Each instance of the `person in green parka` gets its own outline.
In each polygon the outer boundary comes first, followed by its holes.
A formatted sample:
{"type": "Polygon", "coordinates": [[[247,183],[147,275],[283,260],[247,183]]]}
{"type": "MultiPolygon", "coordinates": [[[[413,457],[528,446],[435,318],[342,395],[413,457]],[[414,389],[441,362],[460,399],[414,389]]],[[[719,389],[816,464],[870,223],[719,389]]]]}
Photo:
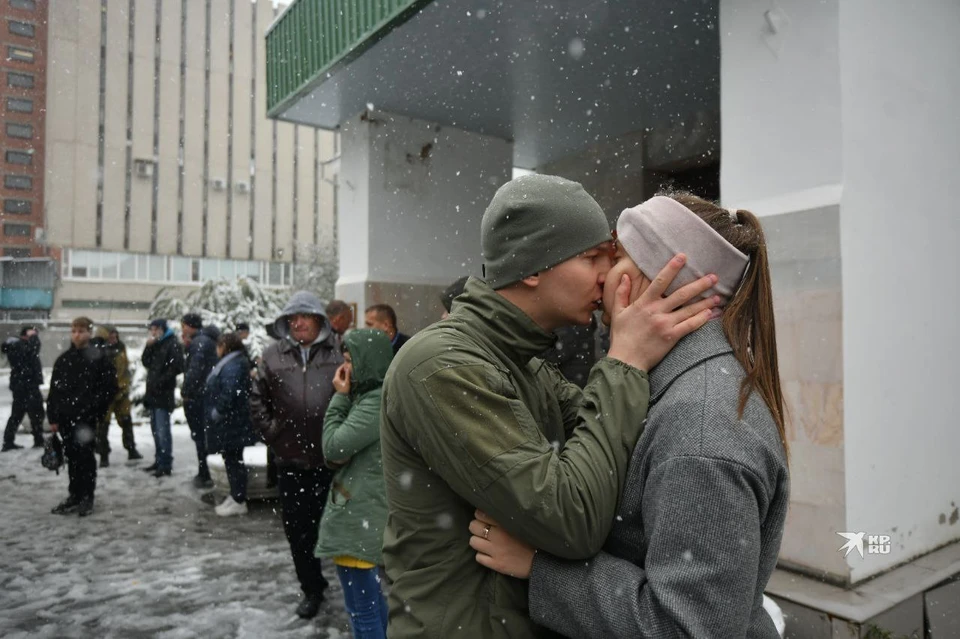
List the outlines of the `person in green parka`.
{"type": "Polygon", "coordinates": [[[379,417],[383,381],[393,358],[392,344],[385,332],[372,329],[357,329],[345,335],[343,347],[344,363],[338,368],[333,383],[336,392],[326,412],[322,437],[323,453],[328,465],[337,468],[320,525],[316,557],[333,559],[344,592],[344,599],[355,638],[361,639],[386,637],[388,608],[380,587],[381,548],[387,513],[381,456],[379,417]]]}

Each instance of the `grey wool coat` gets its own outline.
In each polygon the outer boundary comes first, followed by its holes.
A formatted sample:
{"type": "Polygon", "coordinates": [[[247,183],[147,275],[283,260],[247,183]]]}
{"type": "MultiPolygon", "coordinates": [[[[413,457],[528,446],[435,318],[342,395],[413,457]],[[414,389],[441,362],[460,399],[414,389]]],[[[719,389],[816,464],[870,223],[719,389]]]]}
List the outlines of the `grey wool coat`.
{"type": "Polygon", "coordinates": [[[602,552],[589,560],[563,560],[541,552],[536,555],[530,580],[529,601],[533,621],[570,637],[606,639],[687,637],[727,639],[779,637],[773,623],[762,607],[762,594],[776,563],[788,506],[789,477],[786,458],[777,427],[766,405],[757,393],[751,394],[741,420],[737,415],[738,391],[744,373],[724,335],[720,321],[712,321],[684,339],[650,374],[651,401],[646,428],[633,453],[618,514],[602,552]]]}

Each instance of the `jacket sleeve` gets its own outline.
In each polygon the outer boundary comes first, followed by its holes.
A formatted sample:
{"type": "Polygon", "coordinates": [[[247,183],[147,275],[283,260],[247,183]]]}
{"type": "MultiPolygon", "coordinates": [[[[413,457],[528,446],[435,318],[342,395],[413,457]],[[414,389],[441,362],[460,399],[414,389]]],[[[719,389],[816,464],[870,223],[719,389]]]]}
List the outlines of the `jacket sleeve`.
{"type": "MultiPolygon", "coordinates": [[[[182,350],[176,342],[173,342],[165,349],[154,354],[155,357],[160,356],[164,356],[168,359],[164,363],[163,367],[156,380],[156,384],[161,388],[175,384],[175,380],[178,375],[183,372],[183,357],[182,350]]],[[[175,336],[167,339],[176,340],[175,336]]]]}
{"type": "Polygon", "coordinates": [[[250,407],[253,426],[260,435],[265,443],[270,444],[277,438],[280,430],[274,415],[274,408],[271,395],[270,380],[272,376],[266,357],[263,357],[259,367],[259,373],[253,384],[250,400],[250,407]]]}
{"type": "Polygon", "coordinates": [[[102,419],[116,395],[118,386],[117,381],[116,369],[110,359],[104,354],[99,360],[98,370],[99,374],[99,379],[97,382],[97,417],[102,419]]]}
{"type": "Polygon", "coordinates": [[[564,431],[569,438],[579,421],[579,411],[583,398],[583,391],[580,387],[566,379],[555,365],[547,364],[540,375],[546,377],[545,383],[554,388],[558,398],[564,423],[564,431]]]}
{"type": "MultiPolygon", "coordinates": [[[[577,425],[564,448],[558,450],[544,437],[532,414],[497,370],[485,362],[467,363],[434,371],[424,379],[416,379],[402,390],[412,394],[403,400],[402,422],[410,425],[405,435],[433,470],[466,501],[482,509],[529,544],[569,559],[591,557],[599,551],[611,527],[624,481],[628,460],[642,431],[650,392],[645,372],[606,357],[593,368],[577,418],[577,425]]],[[[389,406],[387,420],[392,422],[389,406]]]]}
{"type": "Polygon", "coordinates": [[[746,636],[755,600],[761,542],[760,513],[764,508],[762,484],[752,471],[735,462],[695,456],[673,457],[650,472],[642,504],[642,516],[649,543],[643,567],[603,552],[587,562],[562,560],[542,553],[536,554],[530,581],[529,602],[533,621],[568,635],[587,638],[696,637],[726,639],[746,636]]]}
{"type": "Polygon", "coordinates": [[[199,336],[191,342],[183,356],[184,362],[183,382],[181,391],[181,395],[186,398],[191,398],[198,394],[206,380],[199,380],[200,372],[204,366],[205,354],[200,343],[201,340],[199,336]]]}
{"type": "Polygon", "coordinates": [[[141,356],[141,361],[142,365],[146,368],[150,367],[154,359],[157,348],[157,343],[155,342],[144,347],[141,356]]]}
{"type": "Polygon", "coordinates": [[[381,390],[377,389],[366,393],[354,405],[348,396],[337,393],[331,400],[325,415],[322,437],[323,454],[325,458],[333,462],[343,462],[379,440],[379,419],[381,399],[381,390]]]}
{"type": "Polygon", "coordinates": [[[47,400],[47,419],[49,423],[60,425],[62,420],[61,407],[61,395],[62,391],[61,387],[64,382],[64,377],[61,365],[58,359],[54,366],[51,376],[51,380],[47,400]]]}
{"type": "Polygon", "coordinates": [[[118,388],[118,392],[123,392],[125,393],[129,391],[131,381],[129,367],[129,361],[127,355],[126,350],[122,349],[118,355],[116,361],[118,388]]]}
{"type": "Polygon", "coordinates": [[[246,366],[227,365],[220,373],[220,391],[216,395],[214,409],[220,419],[247,405],[250,394],[250,377],[246,366]]]}

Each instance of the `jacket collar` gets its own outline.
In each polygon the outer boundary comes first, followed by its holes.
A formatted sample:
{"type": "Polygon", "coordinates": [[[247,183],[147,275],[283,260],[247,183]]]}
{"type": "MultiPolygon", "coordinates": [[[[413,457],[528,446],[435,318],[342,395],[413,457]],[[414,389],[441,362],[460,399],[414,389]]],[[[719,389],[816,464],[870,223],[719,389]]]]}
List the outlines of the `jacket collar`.
{"type": "Polygon", "coordinates": [[[651,398],[649,403],[654,404],[670,387],[677,378],[690,369],[710,359],[733,352],[731,347],[723,331],[722,320],[710,320],[704,326],[680,340],[660,363],[650,371],[649,379],[651,398]]]}
{"type": "Polygon", "coordinates": [[[243,351],[234,351],[221,358],[211,371],[207,378],[208,382],[219,375],[223,368],[231,361],[239,357],[243,354],[243,351]]]}
{"type": "Polygon", "coordinates": [[[521,310],[496,292],[483,280],[471,277],[465,286],[464,293],[457,298],[457,304],[449,318],[455,323],[463,323],[471,332],[476,334],[507,358],[520,366],[524,366],[534,357],[556,344],[556,334],[545,331],[521,310]]]}
{"type": "MultiPolygon", "coordinates": [[[[320,347],[332,350],[335,346],[331,333],[325,336],[322,335],[316,340],[310,344],[305,346],[309,351],[312,357],[315,348],[320,347]]],[[[301,353],[303,347],[299,343],[292,340],[287,337],[278,340],[279,345],[282,352],[287,353],[293,352],[297,354],[301,353]]]]}

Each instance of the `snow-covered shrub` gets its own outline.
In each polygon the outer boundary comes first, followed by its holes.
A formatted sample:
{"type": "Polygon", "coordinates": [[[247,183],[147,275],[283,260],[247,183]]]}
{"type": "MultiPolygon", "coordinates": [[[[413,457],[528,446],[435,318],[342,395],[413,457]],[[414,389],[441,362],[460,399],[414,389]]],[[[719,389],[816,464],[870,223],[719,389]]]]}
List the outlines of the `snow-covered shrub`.
{"type": "MultiPolygon", "coordinates": [[[[256,280],[241,277],[231,280],[223,279],[209,280],[200,287],[183,296],[183,289],[164,288],[159,291],[149,309],[149,319],[164,318],[180,340],[180,318],[189,311],[200,314],[205,326],[212,324],[224,332],[233,331],[238,322],[247,322],[250,327],[250,336],[246,343],[251,354],[255,359],[270,342],[265,326],[273,323],[290,295],[289,291],[264,288],[256,280]]],[[[132,373],[131,400],[142,407],[137,412],[143,416],[142,401],[146,388],[146,371],[141,361],[141,352],[131,349],[128,353],[132,373]]],[[[176,404],[180,405],[179,391],[176,404]]]]}

